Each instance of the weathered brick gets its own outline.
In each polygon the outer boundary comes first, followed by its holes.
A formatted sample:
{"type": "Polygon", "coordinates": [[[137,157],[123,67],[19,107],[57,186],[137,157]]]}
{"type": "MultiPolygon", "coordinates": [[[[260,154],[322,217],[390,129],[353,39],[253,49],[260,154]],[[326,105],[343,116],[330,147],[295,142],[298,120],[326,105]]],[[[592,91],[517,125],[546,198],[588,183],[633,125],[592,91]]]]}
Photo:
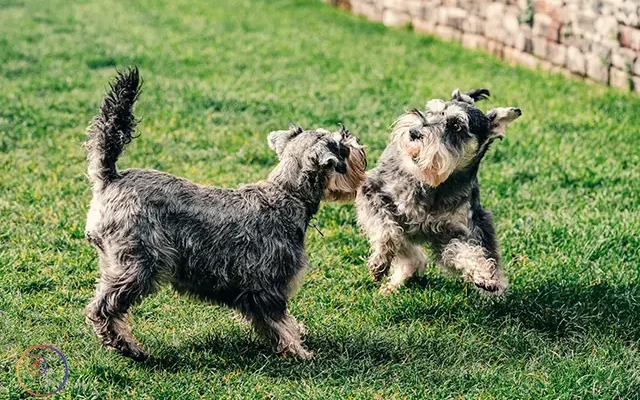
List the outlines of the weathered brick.
{"type": "Polygon", "coordinates": [[[640,51],[640,29],[636,29],[628,26],[619,26],[620,32],[619,39],[621,44],[625,47],[630,48],[636,51],[640,51]]]}
{"type": "Polygon", "coordinates": [[[612,49],[611,57],[611,64],[615,67],[624,71],[628,71],[632,69],[637,56],[637,53],[630,49],[621,47],[612,49]]]}
{"type": "Polygon", "coordinates": [[[632,79],[632,87],[634,92],[640,93],[640,76],[634,76],[630,79],[632,79]]]}
{"type": "Polygon", "coordinates": [[[427,34],[435,34],[435,28],[436,26],[434,22],[423,20],[417,19],[413,19],[412,22],[413,28],[415,32],[427,34]]]}
{"type": "Polygon", "coordinates": [[[511,34],[517,33],[520,29],[520,23],[519,25],[517,10],[510,11],[512,12],[507,11],[507,13],[503,16],[502,23],[505,30],[511,34]]]}
{"type": "Polygon", "coordinates": [[[493,40],[487,40],[486,47],[487,51],[490,53],[495,55],[500,58],[503,58],[504,54],[503,53],[504,45],[501,43],[497,41],[493,40]]]}
{"type": "Polygon", "coordinates": [[[409,14],[405,12],[398,11],[391,9],[385,9],[382,14],[382,21],[384,25],[392,27],[402,27],[407,25],[411,22],[411,18],[409,14]]]}
{"type": "Polygon", "coordinates": [[[549,15],[539,13],[535,13],[534,16],[533,32],[534,36],[542,36],[556,42],[559,40],[560,24],[558,21],[554,21],[549,15]]]}
{"type": "Polygon", "coordinates": [[[632,70],[634,75],[636,75],[640,76],[640,57],[638,57],[634,63],[633,66],[632,70]]]}
{"type": "Polygon", "coordinates": [[[608,83],[609,77],[609,69],[608,62],[600,58],[597,54],[593,53],[588,53],[585,58],[586,60],[586,75],[590,78],[599,82],[604,83],[608,83]]]}
{"type": "Polygon", "coordinates": [[[531,53],[533,49],[532,37],[531,30],[523,27],[523,29],[515,34],[515,42],[514,42],[516,50],[531,53]]]}
{"type": "Polygon", "coordinates": [[[562,44],[558,44],[554,42],[547,42],[547,57],[549,61],[558,66],[566,66],[567,51],[567,47],[562,44]]]}
{"type": "Polygon", "coordinates": [[[382,11],[373,5],[371,4],[365,3],[361,1],[356,2],[352,3],[352,10],[356,15],[360,15],[365,17],[373,21],[382,21],[382,11]]]}
{"type": "Polygon", "coordinates": [[[631,85],[630,74],[627,72],[614,67],[610,68],[610,77],[609,84],[613,87],[621,88],[622,89],[629,90],[631,85]]]}
{"type": "Polygon", "coordinates": [[[504,14],[505,5],[497,2],[493,2],[487,6],[485,10],[485,17],[488,21],[492,22],[496,22],[501,21],[504,14]]]}
{"type": "Polygon", "coordinates": [[[447,20],[447,25],[458,30],[463,30],[463,24],[467,17],[467,11],[461,8],[454,7],[449,9],[447,20]]]}
{"type": "Polygon", "coordinates": [[[464,33],[461,38],[461,43],[464,47],[473,49],[484,48],[486,45],[487,40],[484,36],[472,34],[464,33]]]}
{"type": "Polygon", "coordinates": [[[463,21],[462,28],[464,32],[474,34],[480,34],[484,33],[484,21],[482,18],[472,15],[470,15],[467,19],[463,21]]]}
{"type": "Polygon", "coordinates": [[[547,59],[548,51],[548,43],[549,43],[547,39],[543,37],[534,37],[532,40],[533,50],[533,54],[538,57],[542,59],[547,59]]]}
{"type": "Polygon", "coordinates": [[[446,40],[453,41],[458,41],[458,43],[461,39],[462,34],[461,32],[450,27],[437,25],[435,29],[436,34],[442,38],[446,40]]]}
{"type": "Polygon", "coordinates": [[[567,50],[567,58],[566,65],[569,70],[577,74],[584,76],[586,73],[586,62],[584,54],[576,47],[570,46],[567,50]]]}
{"type": "Polygon", "coordinates": [[[601,37],[613,40],[617,40],[619,31],[618,26],[618,22],[615,17],[611,16],[601,16],[596,20],[595,25],[595,30],[601,37]]]}

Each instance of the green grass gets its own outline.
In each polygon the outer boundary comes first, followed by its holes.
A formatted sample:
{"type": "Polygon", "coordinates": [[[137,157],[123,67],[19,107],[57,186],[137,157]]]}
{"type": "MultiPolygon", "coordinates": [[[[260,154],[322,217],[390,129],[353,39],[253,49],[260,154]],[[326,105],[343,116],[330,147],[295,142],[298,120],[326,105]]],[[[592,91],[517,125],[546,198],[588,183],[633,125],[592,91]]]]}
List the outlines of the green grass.
{"type": "Polygon", "coordinates": [[[20,353],[32,344],[49,343],[64,351],[70,363],[70,379],[58,399],[313,398],[640,398],[640,99],[632,95],[539,72],[510,67],[488,55],[406,31],[393,31],[317,2],[297,0],[171,1],[134,0],[109,2],[93,0],[0,0],[0,399],[29,398],[18,385],[14,369],[20,353]],[[156,358],[142,365],[104,351],[84,321],[83,308],[91,297],[97,272],[95,251],[82,238],[90,193],[83,150],[84,130],[115,70],[138,64],[146,81],[138,109],[141,136],[129,147],[119,165],[161,169],[203,183],[231,186],[264,178],[277,160],[266,144],[266,134],[293,121],[305,127],[334,127],[342,121],[366,143],[372,166],[385,146],[391,122],[407,108],[421,107],[428,98],[448,96],[454,88],[490,87],[494,97],[481,107],[518,106],[525,114],[513,124],[506,140],[496,144],[485,159],[480,174],[484,204],[493,211],[512,288],[503,300],[494,301],[481,297],[467,284],[443,276],[434,268],[392,297],[381,297],[366,272],[367,239],[356,230],[353,205],[324,204],[318,216],[322,236],[312,228],[306,238],[311,267],[304,286],[292,303],[292,312],[308,326],[307,346],[317,353],[310,363],[277,357],[227,310],[179,297],[167,289],[143,302],[135,311],[134,333],[156,358]]]}

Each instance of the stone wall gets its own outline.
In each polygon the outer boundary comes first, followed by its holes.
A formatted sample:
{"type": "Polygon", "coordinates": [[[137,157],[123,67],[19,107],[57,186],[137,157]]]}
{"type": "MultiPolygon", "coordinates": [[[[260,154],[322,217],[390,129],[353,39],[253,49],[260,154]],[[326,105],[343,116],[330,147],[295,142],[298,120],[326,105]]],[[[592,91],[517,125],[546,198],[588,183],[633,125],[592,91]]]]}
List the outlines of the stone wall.
{"type": "Polygon", "coordinates": [[[640,91],[640,0],[323,0],[389,26],[397,27],[410,26],[417,32],[432,34],[448,40],[454,40],[469,48],[481,48],[511,63],[576,75],[626,90],[640,91]]]}

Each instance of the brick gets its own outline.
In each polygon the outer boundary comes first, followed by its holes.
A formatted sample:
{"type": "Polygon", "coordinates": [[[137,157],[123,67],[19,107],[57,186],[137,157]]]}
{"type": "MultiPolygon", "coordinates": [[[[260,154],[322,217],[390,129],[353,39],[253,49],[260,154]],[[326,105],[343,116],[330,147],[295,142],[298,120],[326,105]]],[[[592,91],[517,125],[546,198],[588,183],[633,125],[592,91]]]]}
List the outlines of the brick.
{"type": "Polygon", "coordinates": [[[484,36],[464,33],[461,38],[461,43],[464,47],[472,49],[485,48],[487,40],[484,36]]]}
{"type": "Polygon", "coordinates": [[[595,30],[601,37],[606,38],[612,40],[617,40],[619,31],[618,26],[618,22],[615,17],[611,16],[601,16],[596,20],[595,25],[595,30]]]}
{"type": "Polygon", "coordinates": [[[596,81],[607,84],[609,80],[609,69],[608,62],[600,58],[597,54],[593,53],[588,53],[585,58],[586,62],[586,75],[590,78],[596,81]]]}
{"type": "Polygon", "coordinates": [[[530,54],[522,52],[518,52],[517,54],[517,58],[518,64],[525,66],[531,69],[536,69],[538,65],[539,61],[536,57],[530,54]]]}
{"type": "Polygon", "coordinates": [[[640,57],[638,57],[634,63],[633,66],[632,70],[634,75],[639,75],[640,77],[640,57]]]}
{"type": "MultiPolygon", "coordinates": [[[[405,0],[386,0],[382,1],[382,5],[385,9],[392,9],[396,11],[398,11],[407,12],[408,10],[406,6],[407,5],[405,0]]],[[[380,1],[377,1],[377,3],[381,3],[380,1]]]]}
{"type": "Polygon", "coordinates": [[[615,67],[624,71],[628,71],[632,69],[635,60],[638,55],[637,53],[630,49],[619,47],[612,49],[611,57],[611,64],[615,67]]]}
{"type": "Polygon", "coordinates": [[[609,84],[613,87],[629,90],[631,85],[631,77],[629,73],[623,70],[613,67],[610,70],[610,79],[609,84]]]}
{"type": "Polygon", "coordinates": [[[538,13],[534,13],[533,34],[535,36],[541,36],[557,42],[559,39],[559,34],[561,25],[558,21],[554,21],[549,15],[538,13]]]}
{"type": "Polygon", "coordinates": [[[411,1],[407,1],[406,10],[410,15],[412,19],[424,19],[425,5],[425,3],[419,0],[413,0],[411,1]]]}
{"type": "Polygon", "coordinates": [[[514,34],[520,30],[520,26],[517,13],[513,12],[515,13],[508,13],[504,15],[502,23],[505,30],[511,34],[514,34]]]}
{"type": "Polygon", "coordinates": [[[352,10],[356,15],[360,15],[365,17],[373,21],[378,21],[378,22],[382,21],[382,11],[373,5],[362,2],[352,3],[352,10]]]}
{"type": "Polygon", "coordinates": [[[505,5],[497,2],[493,2],[487,6],[485,10],[485,18],[490,22],[500,22],[504,14],[505,5]]]}
{"type": "Polygon", "coordinates": [[[476,34],[484,34],[484,20],[479,17],[472,15],[470,15],[467,19],[463,21],[462,30],[467,33],[476,34]]]}
{"type": "Polygon", "coordinates": [[[631,27],[625,26],[619,26],[620,31],[619,40],[622,46],[632,49],[636,51],[640,51],[640,29],[636,29],[631,27]]]}
{"type": "Polygon", "coordinates": [[[565,66],[567,57],[567,47],[561,44],[558,44],[554,42],[547,42],[547,59],[555,65],[560,66],[565,66]]]}
{"type": "Polygon", "coordinates": [[[436,24],[433,22],[424,20],[414,19],[413,18],[412,23],[414,31],[418,33],[429,34],[436,34],[435,30],[436,24]]]}
{"type": "Polygon", "coordinates": [[[501,43],[497,41],[493,40],[487,40],[486,47],[487,51],[490,53],[495,55],[500,58],[503,58],[504,54],[503,53],[504,45],[501,43]]]}
{"type": "Polygon", "coordinates": [[[632,79],[632,87],[634,92],[640,93],[640,76],[634,76],[630,79],[632,79]]]}
{"type": "Polygon", "coordinates": [[[538,57],[542,59],[547,59],[548,51],[548,43],[549,43],[547,39],[543,37],[534,37],[532,40],[533,50],[533,54],[538,57]]]}
{"type": "Polygon", "coordinates": [[[586,74],[586,62],[584,54],[577,47],[571,46],[567,50],[567,57],[566,66],[570,71],[583,76],[586,74]]]}
{"type": "Polygon", "coordinates": [[[503,56],[504,60],[510,64],[517,64],[518,62],[518,50],[515,49],[510,47],[504,47],[503,50],[503,56]]]}
{"type": "Polygon", "coordinates": [[[461,32],[449,27],[437,25],[435,29],[436,34],[440,37],[446,40],[459,42],[461,39],[462,34],[461,32]]]}
{"type": "Polygon", "coordinates": [[[402,27],[407,25],[411,22],[411,18],[409,14],[405,12],[396,11],[392,9],[385,9],[382,14],[382,21],[384,25],[392,27],[402,27]]]}

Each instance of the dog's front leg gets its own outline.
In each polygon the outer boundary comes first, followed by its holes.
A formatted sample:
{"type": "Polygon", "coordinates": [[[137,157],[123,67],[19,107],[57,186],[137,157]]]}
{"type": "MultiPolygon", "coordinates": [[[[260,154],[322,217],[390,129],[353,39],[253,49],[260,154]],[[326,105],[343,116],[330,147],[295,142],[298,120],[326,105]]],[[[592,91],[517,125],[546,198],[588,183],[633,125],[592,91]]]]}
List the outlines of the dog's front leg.
{"type": "Polygon", "coordinates": [[[477,240],[468,237],[466,238],[456,238],[451,240],[439,250],[439,258],[442,265],[446,268],[462,275],[464,279],[474,283],[474,285],[488,294],[497,295],[501,295],[506,289],[507,285],[506,280],[497,260],[490,258],[485,248],[477,240]]]}

